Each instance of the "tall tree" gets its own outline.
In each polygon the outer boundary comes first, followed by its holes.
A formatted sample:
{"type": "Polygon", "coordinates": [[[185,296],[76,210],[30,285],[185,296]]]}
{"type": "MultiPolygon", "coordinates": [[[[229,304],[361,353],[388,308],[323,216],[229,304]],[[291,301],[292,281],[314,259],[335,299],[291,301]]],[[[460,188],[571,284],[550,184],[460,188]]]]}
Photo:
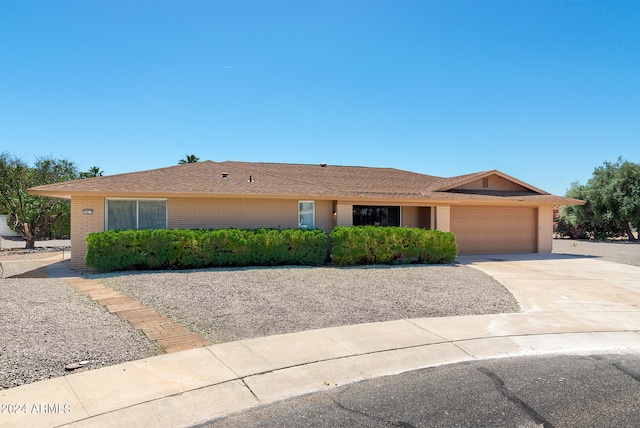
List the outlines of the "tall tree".
{"type": "Polygon", "coordinates": [[[199,158],[193,154],[189,155],[186,155],[186,157],[185,159],[181,159],[178,164],[183,165],[181,164],[195,163],[199,161],[201,159],[199,158]]]}
{"type": "Polygon", "coordinates": [[[618,158],[617,163],[604,162],[602,166],[596,167],[592,176],[584,186],[574,182],[567,193],[567,196],[585,200],[585,205],[565,207],[562,212],[563,217],[573,225],[589,229],[591,233],[597,236],[609,236],[624,231],[630,240],[636,240],[632,228],[640,229],[640,164],[631,162],[618,158]]]}
{"type": "Polygon", "coordinates": [[[69,217],[70,205],[66,200],[29,195],[26,191],[30,187],[75,179],[78,175],[75,165],[70,161],[43,157],[36,159],[34,166],[30,167],[20,159],[5,153],[0,153],[0,206],[8,213],[7,224],[25,240],[27,249],[34,249],[35,241],[44,234],[62,217],[69,217]]]}
{"type": "Polygon", "coordinates": [[[82,179],[87,178],[99,177],[103,176],[103,172],[100,168],[96,166],[91,166],[88,171],[84,172],[80,172],[79,177],[80,178],[82,179]]]}

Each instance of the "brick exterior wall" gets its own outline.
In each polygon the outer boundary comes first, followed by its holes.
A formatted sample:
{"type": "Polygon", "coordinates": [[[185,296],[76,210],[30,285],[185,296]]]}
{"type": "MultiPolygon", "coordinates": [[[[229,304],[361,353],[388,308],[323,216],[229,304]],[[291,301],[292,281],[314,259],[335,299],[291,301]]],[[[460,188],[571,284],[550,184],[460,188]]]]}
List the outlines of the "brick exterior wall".
{"type": "Polygon", "coordinates": [[[435,207],[435,219],[436,229],[441,231],[448,232],[450,231],[450,205],[439,205],[435,207]]]}
{"type": "Polygon", "coordinates": [[[87,250],[87,244],[85,238],[88,233],[103,231],[105,226],[105,207],[104,198],[98,197],[91,197],[87,198],[73,198],[71,202],[71,268],[80,270],[85,268],[84,260],[87,250]],[[83,209],[93,209],[93,215],[87,215],[83,214],[83,209]]]}
{"type": "Polygon", "coordinates": [[[338,202],[336,206],[336,226],[353,226],[353,204],[347,203],[342,203],[338,202]]]}
{"type": "MultiPolygon", "coordinates": [[[[242,199],[230,198],[226,199],[202,198],[167,198],[169,228],[231,228],[248,229],[261,227],[286,229],[298,227],[298,200],[276,199],[242,199]]],[[[87,250],[86,235],[91,232],[105,231],[105,197],[92,197],[90,198],[73,198],[71,205],[71,268],[81,270],[85,268],[84,260],[87,250]],[[83,215],[83,209],[93,209],[93,215],[83,215]]],[[[329,233],[334,226],[333,201],[315,201],[315,227],[329,233]]]]}
{"type": "MultiPolygon", "coordinates": [[[[168,228],[175,228],[257,228],[261,227],[286,229],[298,227],[298,200],[276,199],[242,199],[230,198],[226,199],[200,198],[168,198],[168,228]]],[[[315,201],[315,212],[316,228],[329,232],[333,226],[333,201],[315,201]]]]}
{"type": "MultiPolygon", "coordinates": [[[[168,228],[227,228],[232,227],[241,229],[263,227],[298,228],[298,199],[214,198],[189,198],[173,197],[167,199],[168,207],[168,228]]],[[[85,238],[88,233],[103,231],[105,227],[105,197],[74,197],[71,204],[71,244],[72,248],[71,265],[72,269],[81,270],[85,268],[84,259],[87,249],[85,238]],[[83,215],[83,209],[93,209],[93,215],[83,215]]],[[[335,225],[352,226],[353,202],[315,201],[315,212],[316,227],[328,233],[335,225]]],[[[450,231],[450,205],[440,205],[422,213],[418,207],[403,207],[403,226],[414,227],[429,226],[421,224],[424,216],[431,216],[430,224],[440,231],[450,231]]],[[[551,252],[552,218],[552,205],[538,207],[538,224],[537,251],[542,252],[551,252]]]]}

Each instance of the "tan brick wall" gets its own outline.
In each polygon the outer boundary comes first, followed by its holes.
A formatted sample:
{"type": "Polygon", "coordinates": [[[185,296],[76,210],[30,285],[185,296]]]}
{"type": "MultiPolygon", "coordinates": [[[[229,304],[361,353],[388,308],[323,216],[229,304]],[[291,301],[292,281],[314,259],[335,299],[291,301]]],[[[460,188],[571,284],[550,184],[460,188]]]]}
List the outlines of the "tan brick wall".
{"type": "Polygon", "coordinates": [[[80,270],[85,268],[84,261],[87,249],[87,244],[85,238],[88,233],[104,231],[104,226],[105,214],[104,210],[105,206],[104,198],[96,197],[89,197],[85,198],[73,198],[71,202],[71,268],[80,270]],[[83,209],[93,209],[93,215],[83,215],[83,209]]]}
{"type": "Polygon", "coordinates": [[[440,205],[435,207],[436,229],[441,231],[448,232],[450,231],[450,205],[440,205]]]}
{"type": "MultiPolygon", "coordinates": [[[[223,199],[201,198],[168,198],[168,228],[237,228],[241,229],[265,227],[270,228],[298,228],[298,200],[276,199],[241,199],[231,198],[223,199]]],[[[316,227],[325,231],[329,232],[333,226],[333,201],[315,201],[315,212],[316,227]]]]}
{"type": "MultiPolygon", "coordinates": [[[[168,198],[168,228],[248,228],[267,227],[294,228],[298,227],[298,200],[284,199],[271,199],[229,198],[225,199],[203,198],[168,198]]],[[[75,197],[71,204],[71,243],[72,249],[71,268],[81,270],[85,268],[84,261],[87,249],[85,238],[88,233],[103,231],[105,226],[105,199],[101,197],[75,197]],[[93,215],[86,215],[82,213],[84,209],[93,209],[93,215]]],[[[351,226],[353,202],[316,201],[316,227],[329,233],[334,225],[351,226]],[[336,215],[332,215],[335,207],[336,215]]],[[[431,215],[438,230],[451,231],[450,212],[450,205],[440,205],[422,213],[418,207],[402,207],[402,225],[409,227],[421,227],[420,221],[421,215],[431,215]]],[[[552,249],[552,205],[543,205],[537,209],[537,251],[549,253],[552,249]]]]}
{"type": "MultiPolygon", "coordinates": [[[[265,227],[270,228],[298,228],[298,200],[274,199],[246,199],[180,198],[168,198],[168,228],[228,228],[232,227],[241,229],[265,227]]],[[[84,260],[87,249],[85,238],[88,233],[105,231],[105,198],[73,198],[71,206],[71,241],[72,251],[71,268],[81,270],[85,267],[84,260]],[[88,208],[93,209],[93,215],[83,215],[82,211],[88,208]]],[[[333,227],[333,201],[315,201],[316,227],[328,233],[333,227]]]]}
{"type": "Polygon", "coordinates": [[[315,201],[316,219],[316,228],[320,229],[328,233],[334,228],[335,220],[333,215],[334,205],[334,201],[315,201]]]}
{"type": "Polygon", "coordinates": [[[336,206],[337,215],[336,216],[336,225],[343,226],[353,226],[353,204],[346,203],[342,203],[338,202],[336,206]]]}

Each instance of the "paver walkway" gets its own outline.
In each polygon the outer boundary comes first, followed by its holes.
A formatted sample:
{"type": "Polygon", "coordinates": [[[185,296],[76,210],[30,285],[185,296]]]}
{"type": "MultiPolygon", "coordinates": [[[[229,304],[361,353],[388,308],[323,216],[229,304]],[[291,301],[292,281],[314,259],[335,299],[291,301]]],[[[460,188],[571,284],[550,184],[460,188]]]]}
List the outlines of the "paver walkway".
{"type": "Polygon", "coordinates": [[[207,346],[212,344],[199,334],[192,332],[182,325],[174,322],[167,317],[159,314],[152,308],[147,307],[143,304],[94,280],[78,277],[60,278],[77,291],[89,297],[101,305],[106,307],[108,311],[117,315],[120,319],[128,321],[133,328],[141,330],[149,339],[157,342],[166,353],[170,353],[207,346]]]}
{"type": "MultiPolygon", "coordinates": [[[[47,277],[60,279],[77,291],[89,297],[123,320],[128,321],[133,328],[140,330],[151,340],[155,341],[167,353],[183,351],[210,345],[212,344],[199,334],[194,333],[181,324],[176,323],[167,317],[159,314],[154,310],[133,299],[94,280],[84,278],[76,272],[71,270],[62,260],[59,252],[48,253],[37,253],[14,260],[4,260],[3,263],[8,266],[28,264],[30,268],[35,269],[38,265],[42,266],[28,273],[32,277],[40,277],[39,271],[45,268],[47,277]]],[[[67,260],[70,256],[70,252],[65,252],[62,257],[67,260]]],[[[15,271],[21,271],[17,267],[15,271]]]]}
{"type": "Polygon", "coordinates": [[[212,344],[199,334],[194,333],[182,325],[174,322],[169,318],[159,314],[153,309],[95,280],[87,279],[72,271],[63,263],[57,263],[46,266],[49,277],[59,278],[77,291],[89,297],[123,320],[128,321],[133,328],[141,330],[150,340],[157,342],[166,353],[172,353],[207,346],[212,344]]]}

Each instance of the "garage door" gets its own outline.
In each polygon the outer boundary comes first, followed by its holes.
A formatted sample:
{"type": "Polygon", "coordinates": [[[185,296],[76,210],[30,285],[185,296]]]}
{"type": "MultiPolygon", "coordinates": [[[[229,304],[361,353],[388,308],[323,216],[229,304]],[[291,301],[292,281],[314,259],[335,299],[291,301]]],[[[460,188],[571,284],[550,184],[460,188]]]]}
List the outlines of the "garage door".
{"type": "Polygon", "coordinates": [[[455,234],[460,254],[524,253],[537,252],[537,214],[535,208],[519,207],[487,207],[465,206],[451,206],[451,231],[455,234]]]}

